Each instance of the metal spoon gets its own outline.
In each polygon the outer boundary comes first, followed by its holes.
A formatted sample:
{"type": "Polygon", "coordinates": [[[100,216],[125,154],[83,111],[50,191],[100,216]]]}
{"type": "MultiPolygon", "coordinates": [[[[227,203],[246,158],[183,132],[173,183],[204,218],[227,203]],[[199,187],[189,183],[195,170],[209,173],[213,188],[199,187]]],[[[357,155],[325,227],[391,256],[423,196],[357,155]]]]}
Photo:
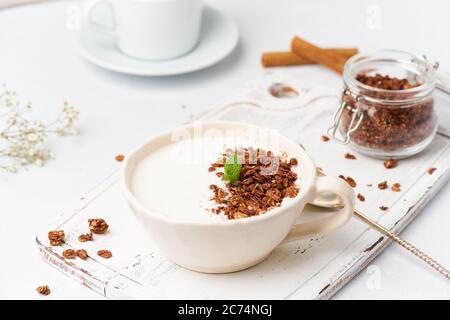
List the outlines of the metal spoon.
{"type": "MultiPolygon", "coordinates": [[[[353,214],[363,222],[395,242],[407,250],[412,253],[431,267],[440,273],[450,281],[450,271],[443,266],[435,260],[419,249],[410,243],[400,237],[395,233],[387,229],[373,220],[369,218],[363,214],[359,211],[355,209],[353,214]]],[[[314,206],[326,208],[342,208],[343,205],[339,197],[335,196],[330,196],[329,194],[325,194],[320,196],[310,204],[314,206]]],[[[325,175],[320,171],[318,170],[318,175],[325,175]]]]}

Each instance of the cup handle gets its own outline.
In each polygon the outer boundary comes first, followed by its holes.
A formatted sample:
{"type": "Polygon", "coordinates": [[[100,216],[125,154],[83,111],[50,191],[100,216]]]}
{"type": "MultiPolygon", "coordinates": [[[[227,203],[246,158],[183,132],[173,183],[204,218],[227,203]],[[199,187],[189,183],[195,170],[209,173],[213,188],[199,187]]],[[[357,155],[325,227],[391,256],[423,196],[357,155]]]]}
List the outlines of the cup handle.
{"type": "Polygon", "coordinates": [[[340,197],[343,207],[332,215],[316,220],[309,222],[296,224],[287,236],[282,243],[285,243],[297,240],[313,234],[321,233],[325,233],[338,228],[345,224],[352,216],[354,208],[355,196],[351,187],[341,179],[333,177],[323,176],[325,177],[318,177],[315,184],[317,196],[323,193],[333,193],[340,197]]]}
{"type": "Polygon", "coordinates": [[[83,19],[87,22],[88,26],[94,30],[101,32],[109,36],[114,37],[115,35],[115,22],[112,27],[98,22],[92,19],[92,15],[91,14],[93,9],[98,5],[102,3],[107,4],[110,8],[111,15],[114,22],[114,12],[112,3],[108,0],[88,0],[83,3],[83,19]]]}

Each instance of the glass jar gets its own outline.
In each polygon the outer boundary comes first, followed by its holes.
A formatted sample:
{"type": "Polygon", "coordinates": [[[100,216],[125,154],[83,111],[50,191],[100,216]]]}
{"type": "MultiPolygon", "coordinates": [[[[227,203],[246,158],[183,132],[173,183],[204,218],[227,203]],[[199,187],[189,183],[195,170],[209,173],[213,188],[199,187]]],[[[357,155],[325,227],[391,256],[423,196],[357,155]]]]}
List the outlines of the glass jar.
{"type": "Polygon", "coordinates": [[[437,117],[435,111],[433,93],[435,88],[437,64],[431,65],[425,58],[421,58],[406,52],[386,50],[367,55],[359,54],[348,60],[345,66],[343,77],[344,86],[339,107],[334,116],[334,122],[328,133],[340,142],[345,144],[349,143],[352,148],[361,153],[378,158],[403,158],[411,156],[420,152],[432,141],[437,129],[437,117]],[[336,135],[339,129],[340,136],[336,135]]]}

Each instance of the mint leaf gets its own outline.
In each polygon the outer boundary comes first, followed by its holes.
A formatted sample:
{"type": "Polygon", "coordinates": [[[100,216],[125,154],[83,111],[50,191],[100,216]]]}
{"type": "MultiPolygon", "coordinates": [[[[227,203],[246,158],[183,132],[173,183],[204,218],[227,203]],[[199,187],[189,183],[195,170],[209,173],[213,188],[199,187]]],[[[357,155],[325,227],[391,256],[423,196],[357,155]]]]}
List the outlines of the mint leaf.
{"type": "Polygon", "coordinates": [[[241,162],[236,152],[233,155],[228,158],[224,166],[224,171],[223,180],[235,184],[239,178],[242,166],[241,162]]]}

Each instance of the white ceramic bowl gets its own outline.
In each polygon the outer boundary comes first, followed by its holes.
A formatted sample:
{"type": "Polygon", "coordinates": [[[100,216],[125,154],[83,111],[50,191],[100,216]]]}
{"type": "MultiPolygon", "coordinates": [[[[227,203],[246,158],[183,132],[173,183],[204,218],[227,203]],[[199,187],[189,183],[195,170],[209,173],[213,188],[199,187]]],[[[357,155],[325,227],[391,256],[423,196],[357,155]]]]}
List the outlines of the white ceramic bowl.
{"type": "MultiPolygon", "coordinates": [[[[129,205],[148,234],[167,258],[186,268],[197,271],[211,273],[221,273],[237,271],[250,267],[264,260],[277,246],[285,242],[296,240],[317,233],[325,233],[337,228],[346,223],[352,215],[354,204],[354,192],[345,182],[337,178],[316,176],[316,168],[306,152],[295,142],[273,131],[270,134],[279,141],[280,150],[287,152],[289,156],[297,158],[301,173],[297,182],[300,189],[299,194],[292,200],[259,216],[234,220],[183,221],[170,218],[162,213],[152,211],[145,207],[132,192],[131,181],[136,165],[150,153],[165,145],[172,143],[172,129],[170,131],[149,139],[127,156],[121,171],[121,183],[124,195],[129,205]],[[341,199],[344,207],[335,214],[309,222],[298,224],[298,218],[307,203],[314,201],[318,193],[336,193],[341,199]]],[[[201,123],[204,130],[212,129],[224,131],[228,129],[252,129],[256,127],[241,123],[215,121],[201,123]]],[[[187,125],[180,128],[190,132],[194,132],[194,125],[187,125]]],[[[199,207],[199,214],[204,214],[199,207]]]]}

